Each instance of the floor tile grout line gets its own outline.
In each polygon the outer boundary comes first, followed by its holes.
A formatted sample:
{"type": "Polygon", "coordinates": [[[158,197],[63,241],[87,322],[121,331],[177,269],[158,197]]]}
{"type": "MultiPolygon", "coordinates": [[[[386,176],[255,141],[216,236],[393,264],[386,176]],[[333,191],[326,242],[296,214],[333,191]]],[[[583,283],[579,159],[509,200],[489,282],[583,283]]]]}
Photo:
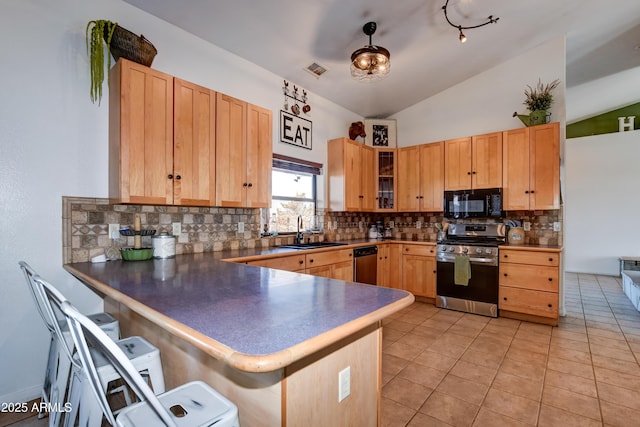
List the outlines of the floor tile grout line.
{"type": "MultiPolygon", "coordinates": [[[[600,393],[597,380],[593,358],[593,353],[591,349],[591,341],[590,336],[586,322],[586,316],[585,318],[585,327],[589,348],[589,358],[591,362],[591,368],[593,375],[593,379],[595,387],[599,413],[600,415],[600,422],[604,425],[605,423],[600,396],[600,393]]],[[[584,313],[584,302],[582,296],[582,287],[580,283],[580,279],[578,277],[578,291],[582,297],[580,298],[584,313]]],[[[599,282],[598,285],[600,287],[599,282]]]]}

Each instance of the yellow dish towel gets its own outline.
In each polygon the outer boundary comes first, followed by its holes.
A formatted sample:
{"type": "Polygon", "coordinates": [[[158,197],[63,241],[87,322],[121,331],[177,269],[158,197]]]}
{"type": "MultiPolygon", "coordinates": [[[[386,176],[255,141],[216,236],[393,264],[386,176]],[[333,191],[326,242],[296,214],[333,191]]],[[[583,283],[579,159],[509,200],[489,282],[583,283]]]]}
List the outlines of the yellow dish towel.
{"type": "Polygon", "coordinates": [[[469,257],[465,255],[457,255],[455,259],[454,268],[454,282],[456,285],[467,286],[470,278],[471,278],[471,266],[469,257]]]}

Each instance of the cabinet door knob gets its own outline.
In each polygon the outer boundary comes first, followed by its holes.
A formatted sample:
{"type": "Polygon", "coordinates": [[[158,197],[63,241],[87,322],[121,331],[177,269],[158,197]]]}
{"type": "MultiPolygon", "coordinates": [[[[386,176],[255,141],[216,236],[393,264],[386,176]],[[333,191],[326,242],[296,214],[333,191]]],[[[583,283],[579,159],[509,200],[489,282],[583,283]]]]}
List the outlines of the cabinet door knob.
{"type": "Polygon", "coordinates": [[[243,182],[243,187],[247,187],[248,185],[249,184],[245,182],[244,184],[243,182]]]}
{"type": "Polygon", "coordinates": [[[531,194],[535,194],[533,193],[536,191],[532,190],[530,192],[531,194]]]}
{"type": "Polygon", "coordinates": [[[468,173],[467,171],[467,175],[471,175],[471,174],[470,170],[468,173]]]}
{"type": "Polygon", "coordinates": [[[528,189],[526,192],[525,190],[525,194],[529,194],[529,193],[528,189]]]}
{"type": "Polygon", "coordinates": [[[430,249],[430,253],[433,253],[434,252],[433,249],[430,249]]]}
{"type": "Polygon", "coordinates": [[[552,308],[552,304],[548,304],[548,307],[551,308],[552,308]]]}
{"type": "Polygon", "coordinates": [[[303,260],[299,260],[299,264],[304,264],[304,261],[303,260]]]}
{"type": "Polygon", "coordinates": [[[548,280],[550,282],[554,281],[553,280],[553,278],[549,277],[548,280]]]}
{"type": "Polygon", "coordinates": [[[176,180],[181,180],[181,175],[176,175],[176,180]]]}
{"type": "Polygon", "coordinates": [[[552,262],[553,260],[554,259],[550,257],[548,260],[550,261],[548,262],[552,262]]]}
{"type": "Polygon", "coordinates": [[[173,179],[173,175],[171,174],[169,174],[168,177],[168,179],[173,179]]]}
{"type": "Polygon", "coordinates": [[[311,258],[309,262],[312,263],[315,261],[312,259],[311,258]]]}
{"type": "Polygon", "coordinates": [[[416,199],[419,199],[420,197],[421,196],[416,196],[416,199]]]}
{"type": "Polygon", "coordinates": [[[433,270],[433,273],[436,274],[437,273],[436,270],[433,270]]]}
{"type": "Polygon", "coordinates": [[[405,248],[405,251],[409,251],[409,248],[405,248]]]}
{"type": "Polygon", "coordinates": [[[421,196],[418,198],[422,199],[425,197],[421,196]]]}
{"type": "Polygon", "coordinates": [[[474,171],[471,173],[475,175],[476,173],[476,171],[474,171]]]}
{"type": "Polygon", "coordinates": [[[506,273],[503,274],[505,278],[506,277],[509,275],[506,273]]]}
{"type": "Polygon", "coordinates": [[[252,187],[252,183],[248,183],[248,187],[252,187]]]}
{"type": "Polygon", "coordinates": [[[507,301],[507,297],[503,297],[503,300],[506,301],[507,301]]]}
{"type": "Polygon", "coordinates": [[[347,256],[352,257],[352,253],[348,253],[350,254],[347,256]]]}
{"type": "Polygon", "coordinates": [[[508,258],[508,255],[506,254],[505,253],[503,257],[505,258],[508,258]]]}

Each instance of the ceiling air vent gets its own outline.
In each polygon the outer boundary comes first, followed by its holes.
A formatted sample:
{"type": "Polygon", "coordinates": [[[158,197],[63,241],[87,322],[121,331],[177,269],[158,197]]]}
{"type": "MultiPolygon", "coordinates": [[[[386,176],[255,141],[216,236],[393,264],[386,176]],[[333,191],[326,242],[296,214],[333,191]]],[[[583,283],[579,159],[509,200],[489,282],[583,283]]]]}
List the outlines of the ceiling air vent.
{"type": "Polygon", "coordinates": [[[325,67],[315,62],[305,68],[305,70],[312,74],[318,78],[319,77],[327,71],[329,71],[325,67]]]}

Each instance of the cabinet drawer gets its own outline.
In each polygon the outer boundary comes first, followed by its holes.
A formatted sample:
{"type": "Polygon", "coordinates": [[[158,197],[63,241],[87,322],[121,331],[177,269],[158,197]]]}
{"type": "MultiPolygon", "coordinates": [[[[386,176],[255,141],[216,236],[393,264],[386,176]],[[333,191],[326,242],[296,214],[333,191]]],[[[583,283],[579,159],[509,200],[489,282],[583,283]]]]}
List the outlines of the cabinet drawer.
{"type": "Polygon", "coordinates": [[[275,258],[263,259],[256,260],[247,262],[248,265],[251,265],[264,267],[282,270],[292,271],[305,269],[305,255],[299,254],[301,255],[288,256],[275,258]]]}
{"type": "Polygon", "coordinates": [[[559,253],[553,252],[528,251],[520,250],[500,249],[499,253],[500,255],[500,263],[516,263],[540,265],[557,266],[559,265],[559,253]]]}
{"type": "Polygon", "coordinates": [[[435,256],[436,247],[432,245],[413,245],[403,244],[402,253],[408,255],[435,256]]]}
{"type": "Polygon", "coordinates": [[[507,264],[501,263],[499,270],[499,281],[500,285],[521,288],[554,292],[558,292],[559,284],[559,272],[557,267],[551,267],[534,265],[516,264],[507,264]]]}
{"type": "Polygon", "coordinates": [[[539,316],[544,317],[557,318],[558,314],[558,293],[551,292],[538,291],[501,286],[499,288],[499,309],[539,316]]]}
{"type": "Polygon", "coordinates": [[[320,252],[306,255],[306,267],[308,268],[327,265],[347,261],[353,260],[353,249],[341,249],[339,250],[333,250],[324,252],[320,252]]]}

